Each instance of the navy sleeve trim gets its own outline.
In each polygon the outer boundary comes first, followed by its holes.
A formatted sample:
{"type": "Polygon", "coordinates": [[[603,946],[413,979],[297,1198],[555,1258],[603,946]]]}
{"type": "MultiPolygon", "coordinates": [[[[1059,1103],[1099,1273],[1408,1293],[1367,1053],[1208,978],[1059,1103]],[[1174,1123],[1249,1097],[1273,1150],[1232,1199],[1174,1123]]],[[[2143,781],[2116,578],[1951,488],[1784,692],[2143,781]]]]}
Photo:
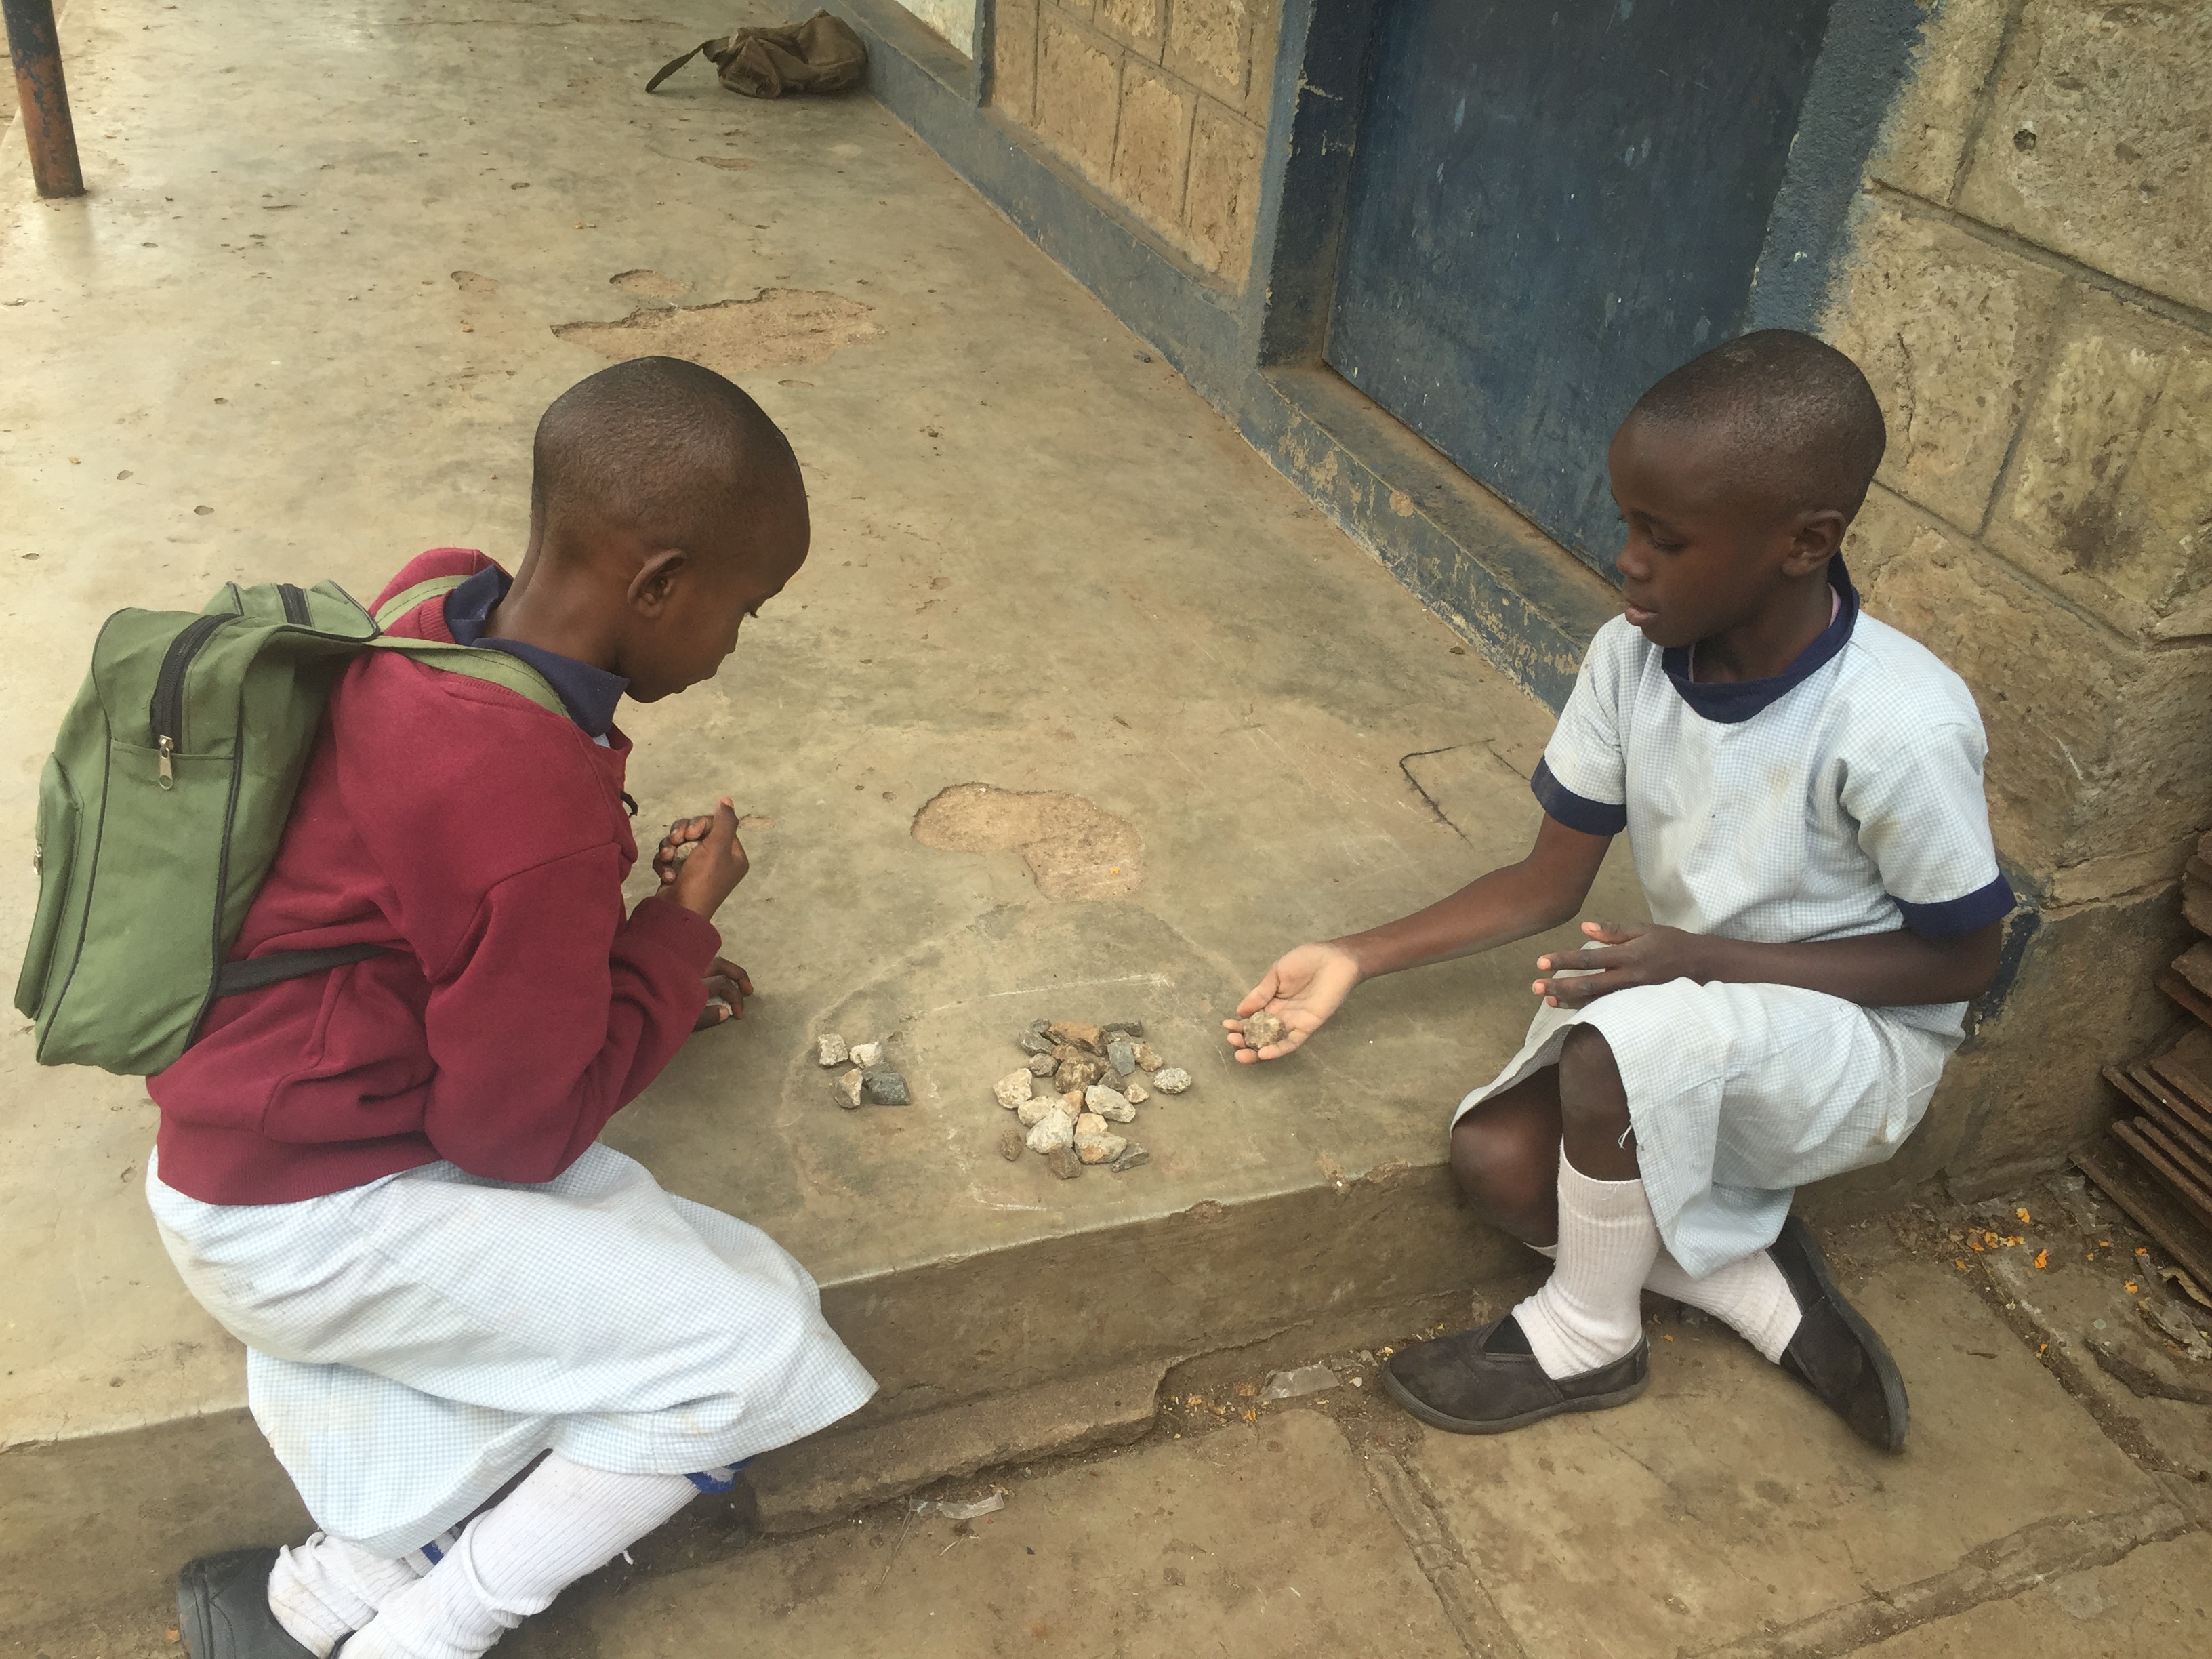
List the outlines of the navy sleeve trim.
{"type": "Polygon", "coordinates": [[[1930,904],[1915,904],[1891,896],[1899,908],[1907,928],[1925,939],[1947,939],[1972,932],[2008,915],[2017,905],[2014,893],[2002,873],[1984,887],[1960,898],[1930,904]]]}
{"type": "Polygon", "coordinates": [[[1540,760],[1530,781],[1531,788],[1547,814],[1566,827],[1587,834],[1609,836],[1624,832],[1628,823],[1626,805],[1597,802],[1578,794],[1562,785],[1551,770],[1547,761],[1540,760]]]}

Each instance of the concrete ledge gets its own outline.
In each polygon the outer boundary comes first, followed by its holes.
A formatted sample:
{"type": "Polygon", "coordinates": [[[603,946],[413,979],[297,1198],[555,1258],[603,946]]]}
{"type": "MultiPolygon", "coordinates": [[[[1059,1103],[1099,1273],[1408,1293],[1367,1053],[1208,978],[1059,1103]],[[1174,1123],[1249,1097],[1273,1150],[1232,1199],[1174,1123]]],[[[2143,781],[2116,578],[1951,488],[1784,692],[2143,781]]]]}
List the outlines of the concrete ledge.
{"type": "Polygon", "coordinates": [[[1155,1419],[1158,1388],[1168,1367],[1158,1360],[1115,1366],[1103,1371],[847,1432],[825,1434],[762,1457],[747,1471],[761,1530],[773,1534],[807,1530],[939,1480],[1042,1456],[1128,1443],[1144,1436],[1155,1419]]]}

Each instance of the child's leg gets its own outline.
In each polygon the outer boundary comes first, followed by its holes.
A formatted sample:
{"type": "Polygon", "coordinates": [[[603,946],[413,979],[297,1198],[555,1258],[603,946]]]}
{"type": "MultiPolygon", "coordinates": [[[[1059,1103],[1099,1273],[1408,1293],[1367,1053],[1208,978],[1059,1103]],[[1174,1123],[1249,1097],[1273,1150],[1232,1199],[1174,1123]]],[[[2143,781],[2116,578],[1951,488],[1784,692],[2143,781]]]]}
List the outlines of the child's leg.
{"type": "Polygon", "coordinates": [[[1546,1376],[1561,1381],[1600,1370],[1636,1352],[1642,1344],[1640,1294],[1660,1248],[1659,1234],[1639,1176],[1625,1085],[1603,1035],[1587,1024],[1571,1031],[1561,1051],[1558,1078],[1564,1143],[1558,1171],[1559,1244],[1554,1274],[1512,1315],[1546,1376]]]}
{"type": "Polygon", "coordinates": [[[1548,1066],[1464,1113],[1451,1130],[1449,1157],[1455,1180],[1474,1208],[1489,1223],[1534,1246],[1548,1247],[1558,1238],[1556,1206],[1561,1127],[1559,1066],[1548,1066]]]}
{"type": "Polygon", "coordinates": [[[1779,1363],[1800,1323],[1800,1307],[1787,1279],[1768,1251],[1761,1249],[1700,1279],[1692,1279],[1662,1246],[1645,1282],[1646,1287],[1674,1301],[1693,1306],[1729,1325],[1770,1362],[1779,1363]]]}
{"type": "Polygon", "coordinates": [[[599,1568],[674,1516],[702,1489],[690,1475],[622,1474],[589,1468],[553,1451],[506,1499],[471,1522],[432,1572],[386,1602],[378,1616],[345,1647],[343,1659],[475,1659],[527,1616],[544,1610],[565,1587],[599,1568]]]}
{"type": "Polygon", "coordinates": [[[285,1631],[313,1653],[323,1656],[342,1638],[367,1625],[388,1601],[428,1573],[456,1536],[451,1533],[398,1559],[380,1556],[349,1541],[318,1531],[301,1545],[279,1551],[270,1577],[268,1597],[271,1611],[285,1631]]]}

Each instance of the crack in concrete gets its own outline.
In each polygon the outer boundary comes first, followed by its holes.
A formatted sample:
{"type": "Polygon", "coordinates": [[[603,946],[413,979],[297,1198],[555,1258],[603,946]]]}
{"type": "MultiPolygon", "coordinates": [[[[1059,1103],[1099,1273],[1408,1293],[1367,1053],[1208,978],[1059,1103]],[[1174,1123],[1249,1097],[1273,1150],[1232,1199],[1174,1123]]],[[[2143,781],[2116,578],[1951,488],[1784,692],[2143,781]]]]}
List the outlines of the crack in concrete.
{"type": "Polygon", "coordinates": [[[1417,1564],[1430,1583],[1468,1654],[1479,1659],[1523,1659],[1524,1650],[1450,1533],[1419,1480],[1393,1456],[1384,1453],[1364,1460],[1371,1489],[1404,1538],[1417,1564]]]}
{"type": "Polygon", "coordinates": [[[1415,751],[1401,757],[1399,765],[1408,783],[1426,805],[1437,821],[1449,830],[1465,843],[1468,838],[1416,777],[1409,763],[1415,760],[1452,752],[1472,745],[1456,744],[1425,751],[1415,751]]]}
{"type": "Polygon", "coordinates": [[[1890,1591],[1876,1593],[1767,1632],[1696,1651],[1693,1659],[1832,1659],[1990,1601],[2021,1594],[2060,1574],[2112,1565],[2142,1547],[2179,1536],[2201,1524],[2179,1502],[2170,1497],[2118,1515],[2085,1518],[2061,1517],[2039,1522],[1972,1550],[1950,1570],[1890,1591]]]}

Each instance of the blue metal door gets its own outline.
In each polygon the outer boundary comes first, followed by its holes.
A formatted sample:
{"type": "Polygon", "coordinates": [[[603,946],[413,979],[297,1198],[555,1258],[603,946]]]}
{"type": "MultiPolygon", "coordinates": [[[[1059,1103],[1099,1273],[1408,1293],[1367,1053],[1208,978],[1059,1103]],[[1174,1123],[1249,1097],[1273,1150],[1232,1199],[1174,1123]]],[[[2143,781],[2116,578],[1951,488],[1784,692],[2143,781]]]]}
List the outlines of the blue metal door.
{"type": "Polygon", "coordinates": [[[1340,374],[1595,566],[1609,573],[1619,536],[1603,465],[1609,434],[1645,386],[1706,346],[1741,331],[1760,252],[1829,9],[1823,0],[1385,0],[1375,48],[1327,356],[1340,374]]]}

